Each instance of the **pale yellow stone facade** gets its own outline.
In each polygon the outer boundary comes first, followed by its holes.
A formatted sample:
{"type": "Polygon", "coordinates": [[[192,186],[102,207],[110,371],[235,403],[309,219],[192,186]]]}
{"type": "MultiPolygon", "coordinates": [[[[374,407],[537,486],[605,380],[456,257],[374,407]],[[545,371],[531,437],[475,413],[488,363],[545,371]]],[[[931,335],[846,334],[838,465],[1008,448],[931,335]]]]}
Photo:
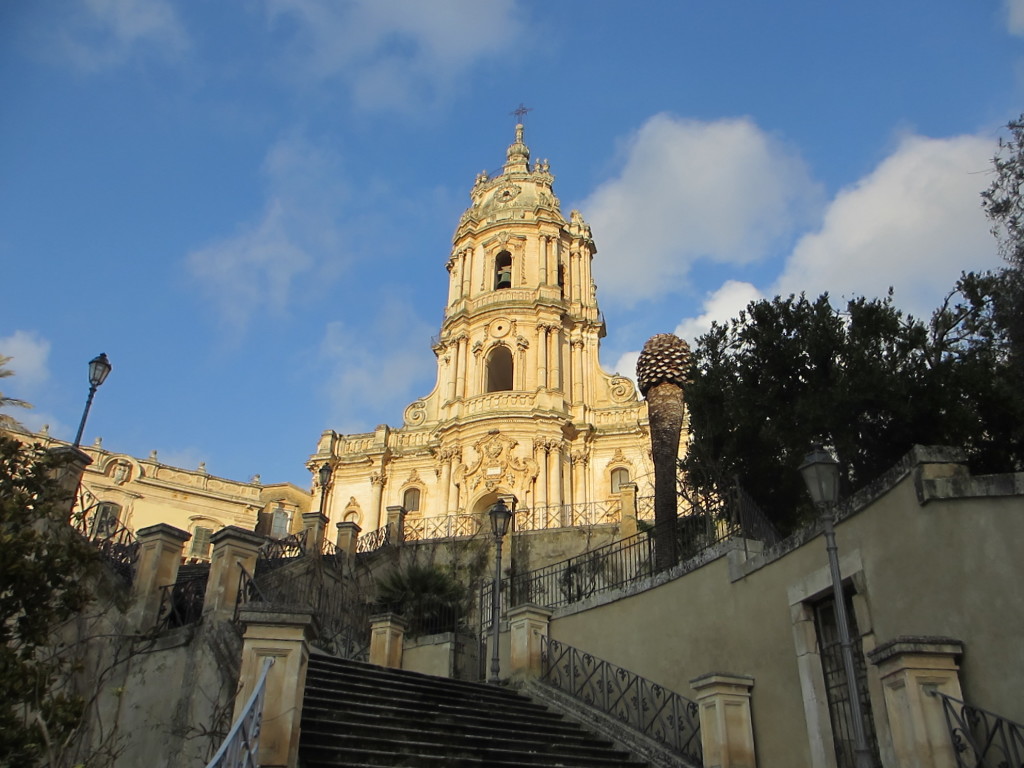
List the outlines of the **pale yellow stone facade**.
{"type": "Polygon", "coordinates": [[[447,267],[449,285],[444,320],[433,348],[438,360],[434,391],[406,407],[402,427],[379,426],[373,433],[344,435],[325,430],[308,465],[313,474],[327,461],[334,472],[324,505],[332,522],[356,521],[365,532],[383,526],[389,506],[404,506],[409,512],[405,524],[413,536],[431,537],[472,533],[479,515],[504,494],[515,494],[521,508],[515,524],[521,530],[618,521],[619,486],[626,481],[639,483],[641,496],[653,492],[646,408],[629,379],[603,371],[599,361],[599,340],[606,334],[590,266],[596,251],[590,228],[576,210],[566,220],[552,188],[553,178],[547,161],[531,161],[520,124],[500,175],[479,174],[471,191],[471,204],[458,222],[447,267]]]}
{"type": "MultiPolygon", "coordinates": [[[[254,530],[262,513],[266,514],[266,525],[277,537],[303,530],[302,514],[310,510],[310,492],[291,483],[261,484],[258,477],[247,483],[210,475],[202,465],[194,470],[162,464],[155,452],[145,459],[108,451],[98,443],[80,448],[92,460],[83,473],[75,510],[87,514],[87,533],[91,536],[106,536],[121,528],[133,532],[161,523],[186,531],[192,536],[183,549],[183,558],[204,561],[210,557],[212,535],[227,525],[254,530]]],[[[48,448],[68,445],[44,433],[8,432],[11,436],[27,443],[36,443],[48,448]]]]}

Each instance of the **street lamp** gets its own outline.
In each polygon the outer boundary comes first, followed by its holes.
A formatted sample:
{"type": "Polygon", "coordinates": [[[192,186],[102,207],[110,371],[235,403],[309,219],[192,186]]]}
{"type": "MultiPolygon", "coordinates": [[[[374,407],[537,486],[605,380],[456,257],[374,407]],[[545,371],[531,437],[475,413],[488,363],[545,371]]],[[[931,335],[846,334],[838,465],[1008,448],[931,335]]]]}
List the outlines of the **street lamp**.
{"type": "Polygon", "coordinates": [[[501,562],[503,538],[508,532],[517,502],[516,496],[510,496],[511,508],[505,503],[505,499],[501,498],[490,508],[489,513],[492,531],[495,538],[496,555],[495,560],[495,573],[492,590],[491,618],[492,622],[492,647],[491,676],[489,682],[496,684],[500,682],[499,637],[500,597],[501,579],[501,562]]]}
{"type": "Polygon", "coordinates": [[[873,763],[864,728],[859,691],[857,685],[852,643],[838,560],[838,552],[834,529],[834,516],[839,496],[839,463],[820,445],[815,445],[799,467],[811,498],[819,512],[823,524],[834,596],[834,609],[839,633],[851,708],[851,717],[853,730],[856,768],[872,768],[873,763]]]}
{"type": "Polygon", "coordinates": [[[318,471],[318,476],[320,487],[320,495],[319,512],[322,517],[325,513],[325,506],[328,489],[332,474],[332,469],[329,462],[325,462],[318,471]]]}
{"type": "Polygon", "coordinates": [[[90,388],[81,421],[73,445],[74,449],[79,447],[87,419],[96,390],[106,379],[112,368],[105,353],[101,354],[89,361],[89,376],[90,388]]]}

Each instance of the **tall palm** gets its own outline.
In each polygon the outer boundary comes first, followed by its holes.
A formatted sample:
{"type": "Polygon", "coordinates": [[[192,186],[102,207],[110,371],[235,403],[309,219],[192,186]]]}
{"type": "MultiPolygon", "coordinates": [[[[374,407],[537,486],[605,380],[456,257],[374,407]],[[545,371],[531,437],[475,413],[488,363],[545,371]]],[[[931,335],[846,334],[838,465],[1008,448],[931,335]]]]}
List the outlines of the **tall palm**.
{"type": "Polygon", "coordinates": [[[651,433],[652,454],[655,470],[655,566],[658,571],[671,567],[677,560],[675,525],[677,517],[677,469],[679,445],[684,412],[683,389],[690,360],[690,350],[686,342],[673,334],[657,334],[646,341],[637,363],[637,377],[640,390],[647,400],[651,433]]]}
{"type": "MultiPolygon", "coordinates": [[[[32,408],[31,404],[25,401],[15,398],[7,397],[0,391],[0,409],[12,407],[32,408]]],[[[9,429],[21,429],[22,425],[12,417],[4,413],[0,413],[0,428],[9,429]]],[[[14,371],[6,367],[12,358],[8,356],[0,355],[0,378],[6,378],[14,375],[14,371]]]]}

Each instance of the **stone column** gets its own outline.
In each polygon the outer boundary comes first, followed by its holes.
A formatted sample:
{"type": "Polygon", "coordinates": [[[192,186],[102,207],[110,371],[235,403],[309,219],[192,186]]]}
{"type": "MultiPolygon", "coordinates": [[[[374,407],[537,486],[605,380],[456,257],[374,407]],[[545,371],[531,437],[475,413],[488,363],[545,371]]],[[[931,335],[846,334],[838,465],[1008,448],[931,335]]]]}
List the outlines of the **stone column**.
{"type": "Polygon", "coordinates": [[[395,545],[401,545],[404,541],[404,521],[408,511],[403,507],[399,505],[387,507],[387,525],[392,528],[392,539],[391,543],[395,545]]]}
{"type": "Polygon", "coordinates": [[[583,390],[583,351],[584,341],[580,338],[573,340],[571,344],[572,352],[572,398],[574,403],[582,403],[584,395],[583,390]]]}
{"type": "Polygon", "coordinates": [[[549,623],[552,611],[531,603],[527,603],[508,610],[508,617],[510,632],[510,673],[515,676],[524,677],[538,677],[542,672],[542,638],[548,638],[549,623]]]}
{"type": "Polygon", "coordinates": [[[472,257],[473,253],[472,249],[467,249],[461,253],[462,263],[462,298],[465,299],[469,297],[471,292],[472,257]]]}
{"type": "Polygon", "coordinates": [[[405,633],[408,628],[407,622],[400,616],[390,613],[370,617],[371,631],[371,641],[369,655],[369,663],[391,668],[401,669],[405,633]]]}
{"type": "Polygon", "coordinates": [[[376,523],[378,530],[382,525],[382,499],[383,487],[386,481],[386,472],[382,469],[378,472],[371,473],[370,480],[372,488],[371,501],[371,512],[376,523]]]}
{"type": "Polygon", "coordinates": [[[870,651],[867,657],[878,667],[885,698],[887,714],[893,746],[899,768],[956,768],[958,762],[945,718],[942,701],[938,697],[929,695],[929,691],[936,691],[963,700],[956,659],[963,651],[963,644],[955,639],[930,637],[899,637],[870,651]]]}
{"type": "Polygon", "coordinates": [[[542,323],[537,326],[538,335],[537,336],[537,389],[546,389],[548,385],[547,376],[547,336],[548,326],[542,323]]]}
{"type": "Polygon", "coordinates": [[[535,481],[535,493],[534,506],[539,508],[548,505],[547,490],[547,467],[546,448],[545,441],[541,438],[535,438],[533,443],[535,460],[538,467],[538,476],[535,481]]]}
{"type": "Polygon", "coordinates": [[[577,249],[570,254],[572,278],[573,293],[572,300],[578,302],[582,302],[581,283],[581,254],[577,249]]]}
{"type": "Polygon", "coordinates": [[[212,546],[211,566],[204,600],[203,613],[204,619],[221,620],[231,619],[234,613],[240,581],[240,576],[243,568],[251,577],[254,573],[259,548],[264,542],[264,538],[248,530],[234,526],[228,526],[214,533],[211,538],[212,546]]]}
{"type": "Polygon", "coordinates": [[[560,363],[561,349],[559,328],[555,327],[550,328],[548,347],[548,389],[562,390],[562,383],[560,363]]]}
{"type": "Polygon", "coordinates": [[[141,632],[146,632],[155,626],[158,620],[162,593],[161,587],[174,584],[182,557],[182,547],[192,536],[185,531],[163,523],[140,529],[137,533],[139,551],[132,587],[131,623],[141,632]]]}
{"type": "Polygon", "coordinates": [[[338,551],[342,552],[351,557],[355,555],[358,542],[358,538],[361,531],[360,525],[353,521],[344,521],[336,524],[337,532],[336,546],[338,551]]]}
{"type": "Polygon", "coordinates": [[[329,520],[326,516],[317,511],[304,513],[302,515],[303,528],[306,532],[305,545],[307,555],[308,554],[320,555],[323,551],[324,547],[324,541],[329,520]]]}
{"type": "Polygon", "coordinates": [[[637,486],[635,482],[620,483],[620,536],[624,538],[635,535],[638,531],[636,499],[637,495],[637,486]]]}
{"type": "Polygon", "coordinates": [[[691,685],[697,693],[704,768],[755,768],[756,764],[750,705],[750,691],[755,680],[748,676],[719,673],[710,673],[691,680],[691,685]]]}
{"type": "Polygon", "coordinates": [[[259,761],[260,768],[296,768],[300,727],[310,643],[315,635],[314,619],[310,613],[301,611],[262,610],[254,605],[240,612],[240,618],[245,626],[240,677],[241,686],[235,700],[234,719],[238,717],[253,690],[266,658],[274,658],[274,663],[268,674],[260,734],[259,761]]]}
{"type": "Polygon", "coordinates": [[[444,353],[447,357],[448,361],[445,367],[446,383],[446,399],[450,402],[455,400],[456,394],[456,381],[458,364],[457,360],[456,349],[453,349],[453,345],[450,340],[445,347],[444,353]]]}
{"type": "Polygon", "coordinates": [[[456,392],[456,398],[466,399],[466,369],[468,366],[468,336],[465,334],[460,334],[457,340],[457,358],[458,362],[456,392]]]}
{"type": "Polygon", "coordinates": [[[559,441],[555,440],[551,440],[546,444],[547,454],[547,471],[548,487],[547,491],[548,505],[563,504],[562,496],[561,461],[561,447],[559,441]]]}
{"type": "Polygon", "coordinates": [[[447,515],[452,511],[450,506],[451,484],[451,466],[454,455],[452,448],[445,448],[440,451],[438,455],[441,466],[440,488],[441,492],[442,512],[447,515]]]}
{"type": "Polygon", "coordinates": [[[539,238],[539,251],[538,255],[539,277],[539,285],[546,285],[548,282],[548,267],[547,263],[548,257],[548,243],[549,237],[542,234],[539,238]]]}

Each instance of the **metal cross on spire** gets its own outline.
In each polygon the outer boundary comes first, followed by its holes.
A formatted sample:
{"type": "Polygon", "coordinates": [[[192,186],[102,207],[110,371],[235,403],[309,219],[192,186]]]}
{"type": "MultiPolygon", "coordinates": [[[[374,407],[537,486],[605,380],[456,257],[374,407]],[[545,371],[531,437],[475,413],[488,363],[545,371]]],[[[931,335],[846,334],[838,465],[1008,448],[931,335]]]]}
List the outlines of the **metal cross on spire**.
{"type": "Polygon", "coordinates": [[[525,116],[528,112],[533,111],[533,108],[528,108],[523,105],[523,103],[519,103],[521,104],[512,112],[510,114],[515,116],[519,124],[523,123],[525,116]]]}

